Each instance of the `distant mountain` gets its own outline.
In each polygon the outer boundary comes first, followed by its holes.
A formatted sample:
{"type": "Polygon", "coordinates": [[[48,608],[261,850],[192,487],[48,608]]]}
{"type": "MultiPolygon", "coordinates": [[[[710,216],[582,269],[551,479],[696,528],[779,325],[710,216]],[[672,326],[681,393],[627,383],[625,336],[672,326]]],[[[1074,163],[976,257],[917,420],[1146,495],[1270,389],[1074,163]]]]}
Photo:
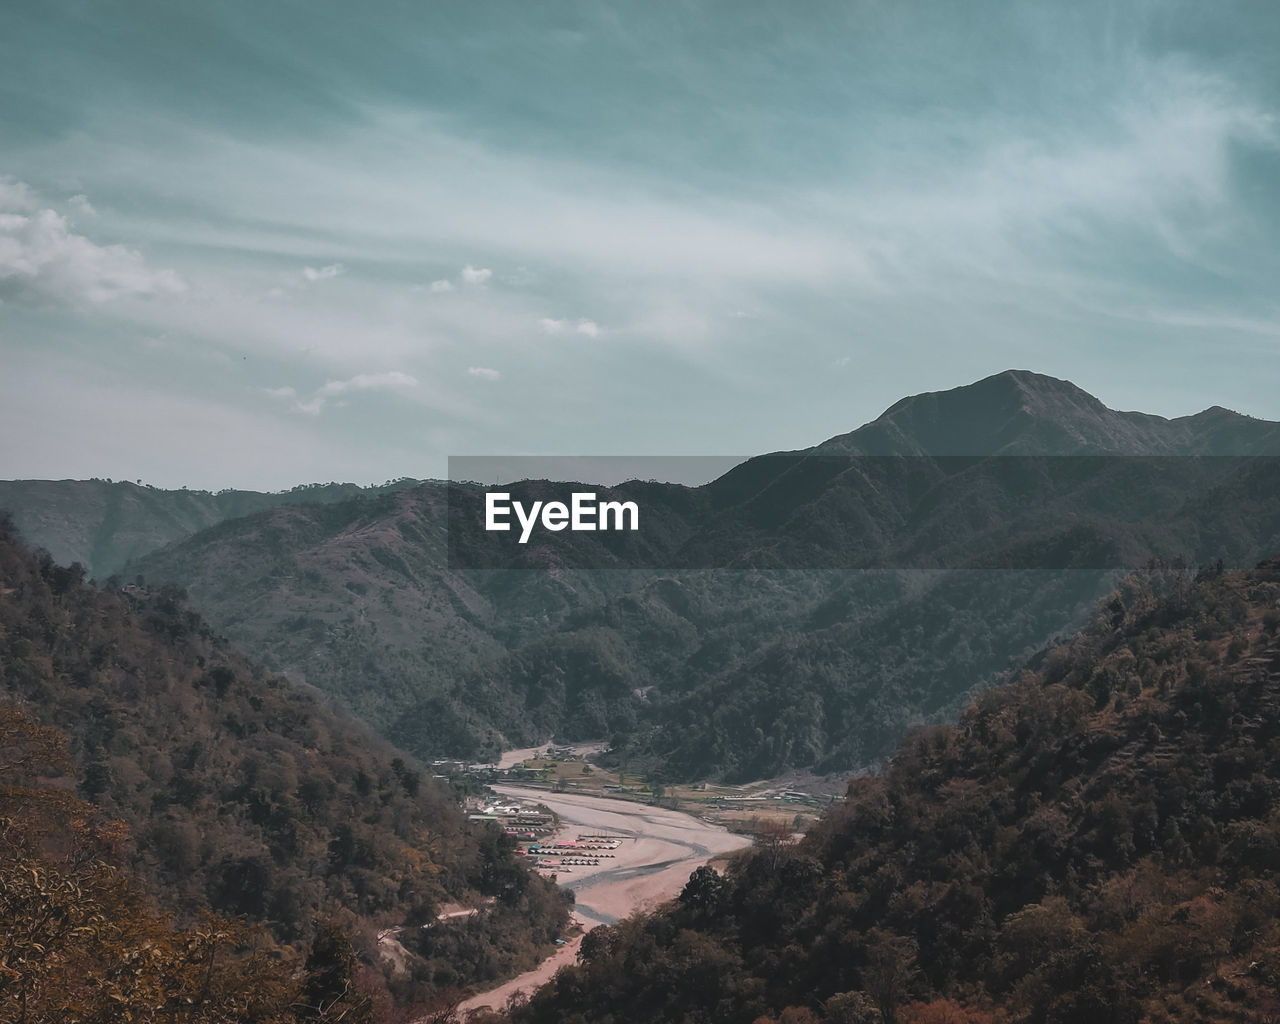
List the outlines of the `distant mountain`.
{"type": "Polygon", "coordinates": [[[1093,611],[1088,627],[980,696],[954,723],[915,730],[899,745],[883,772],[851,782],[847,796],[798,844],[785,834],[768,836],[722,873],[702,867],[668,907],[589,934],[574,964],[506,1018],[513,1024],[623,1020],[637,1024],[923,1024],[1201,1022],[1248,1024],[1274,1016],[1280,979],[1280,818],[1280,560],[1244,573],[1201,576],[1160,570],[1135,574],[1093,611]]]}
{"type": "MultiPolygon", "coordinates": [[[[1277,425],[1213,412],[1174,421],[1112,411],[1067,383],[1018,371],[939,395],[908,399],[862,429],[803,452],[753,458],[702,488],[632,482],[615,491],[640,501],[653,527],[636,543],[588,533],[504,546],[478,531],[479,515],[458,511],[479,489],[429,484],[355,503],[280,507],[224,523],[135,563],[147,579],[179,584],[211,619],[273,667],[342,697],[361,716],[419,755],[480,754],[550,738],[613,738],[617,760],[686,777],[757,778],[797,766],[831,770],[865,765],[888,752],[911,723],[952,714],[971,693],[1075,623],[1123,565],[1141,564],[1151,554],[1248,565],[1280,542],[1280,463],[1273,459],[1210,458],[1205,455],[1280,453],[1277,425]]],[[[514,487],[544,497],[558,485],[534,481],[514,487]]]]}
{"type": "Polygon", "coordinates": [[[174,582],[226,633],[277,669],[340,697],[364,719],[387,732],[409,708],[429,700],[409,748],[424,756],[481,756],[513,743],[536,742],[564,724],[562,708],[547,707],[545,715],[526,717],[525,700],[513,700],[506,678],[481,679],[473,674],[478,665],[493,665],[561,623],[571,611],[596,605],[633,585],[632,574],[577,574],[561,579],[538,573],[464,573],[447,569],[447,497],[444,485],[427,484],[372,499],[324,506],[282,506],[221,524],[130,565],[149,580],[174,582]]]}
{"type": "Polygon", "coordinates": [[[167,490],[125,481],[27,480],[0,481],[0,510],[7,510],[24,539],[34,547],[45,548],[59,564],[81,563],[91,576],[103,578],[120,571],[128,561],[222,521],[280,505],[331,503],[380,494],[417,483],[407,479],[372,487],[336,483],[301,485],[286,492],[167,490]]]}
{"type": "Polygon", "coordinates": [[[1138,412],[1116,412],[1070,382],[1022,370],[1009,370],[960,388],[903,398],[872,422],[809,450],[815,453],[859,455],[1207,455],[1258,455],[1280,453],[1280,423],[1254,419],[1216,406],[1194,415],[1170,419],[1138,412]]]}

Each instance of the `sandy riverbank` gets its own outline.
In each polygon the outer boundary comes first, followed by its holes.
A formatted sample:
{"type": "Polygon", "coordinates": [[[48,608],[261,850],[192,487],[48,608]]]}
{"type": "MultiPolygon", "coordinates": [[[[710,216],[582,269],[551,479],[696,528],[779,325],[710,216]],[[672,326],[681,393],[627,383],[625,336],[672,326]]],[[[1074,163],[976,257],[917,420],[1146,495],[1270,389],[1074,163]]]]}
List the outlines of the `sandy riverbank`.
{"type": "MultiPolygon", "coordinates": [[[[493,786],[498,793],[544,802],[560,817],[563,826],[555,838],[572,840],[581,832],[603,832],[626,837],[616,850],[614,859],[603,859],[598,867],[574,867],[571,872],[556,872],[559,882],[576,893],[575,916],[585,930],[616,921],[636,911],[651,908],[678,895],[693,870],[717,856],[730,853],[749,845],[748,839],[680,812],[625,801],[504,786],[493,786]]],[[[580,939],[574,939],[536,969],[488,992],[473,997],[460,1005],[460,1013],[483,1006],[499,1008],[517,991],[529,992],[549,980],[560,967],[574,961],[580,939]]]]}

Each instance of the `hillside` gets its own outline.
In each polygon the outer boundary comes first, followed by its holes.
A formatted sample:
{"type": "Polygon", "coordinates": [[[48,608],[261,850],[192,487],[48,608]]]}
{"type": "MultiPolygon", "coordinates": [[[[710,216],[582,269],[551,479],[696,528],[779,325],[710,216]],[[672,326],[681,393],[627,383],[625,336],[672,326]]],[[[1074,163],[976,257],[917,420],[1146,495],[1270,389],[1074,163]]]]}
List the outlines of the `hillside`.
{"type": "Polygon", "coordinates": [[[384,493],[415,483],[407,479],[369,488],[337,483],[301,485],[285,492],[271,493],[228,489],[216,492],[162,489],[127,481],[91,480],[0,480],[0,509],[7,510],[27,544],[49,551],[55,561],[66,566],[78,561],[91,576],[104,578],[120,571],[128,561],[220,522],[279,505],[324,504],[384,493]]]}
{"type": "Polygon", "coordinates": [[[988,1022],[1264,1022],[1280,1012],[1280,819],[1280,564],[1278,559],[1247,572],[1196,576],[1160,565],[1130,578],[1094,611],[1087,629],[977,699],[955,723],[913,730],[881,773],[852,781],[846,799],[798,844],[777,836],[731,864],[725,874],[700,868],[671,907],[590,934],[573,966],[510,1018],[518,1024],[613,1024],[670,1021],[757,1024],[976,1024],[988,1022]]]}
{"type": "Polygon", "coordinates": [[[563,584],[539,574],[465,574],[447,569],[444,487],[429,484],[370,500],[322,507],[281,507],[215,527],[136,564],[149,581],[181,581],[194,604],[231,637],[278,670],[343,698],[362,718],[385,730],[409,707],[428,697],[435,703],[422,722],[425,739],[410,749],[422,755],[468,755],[497,750],[501,744],[544,738],[547,722],[523,730],[507,684],[478,686],[468,674],[477,664],[494,663],[574,607],[598,603],[622,582],[583,577],[563,584]]]}
{"type": "Polygon", "coordinates": [[[252,663],[208,627],[174,589],[103,591],[83,584],[81,574],[18,546],[11,525],[0,519],[0,701],[17,705],[38,722],[65,732],[80,796],[127,828],[126,864],[150,893],[191,920],[206,909],[264,924],[279,944],[304,948],[313,941],[317,919],[341,919],[353,933],[359,950],[400,1000],[425,999],[507,975],[528,966],[564,925],[565,909],[555,889],[517,862],[505,837],[466,822],[451,794],[363,724],[334,712],[323,699],[252,663]],[[411,927],[408,972],[395,972],[378,960],[376,931],[403,925],[411,927]],[[420,930],[446,901],[472,906],[493,898],[492,909],[457,926],[420,930]]]}
{"type": "Polygon", "coordinates": [[[65,788],[73,782],[64,733],[36,723],[13,704],[0,703],[0,921],[0,1020],[17,1024],[109,1024],[121,1020],[181,1019],[197,1024],[220,1024],[231,1019],[288,1024],[327,1019],[372,1024],[373,998],[362,986],[350,941],[338,926],[325,926],[305,959],[275,948],[257,929],[219,915],[203,913],[199,921],[176,922],[171,908],[155,908],[135,878],[119,861],[123,827],[65,788]]]}
{"type": "MultiPolygon", "coordinates": [[[[336,695],[395,741],[422,756],[479,756],[548,739],[612,738],[615,761],[676,778],[760,779],[796,766],[827,771],[863,766],[888,753],[910,724],[955,715],[970,693],[1075,624],[1125,567],[1158,555],[1248,565],[1280,543],[1280,463],[1256,455],[1277,451],[1276,425],[1212,411],[1180,421],[1111,411],[1070,384],[1018,371],[937,396],[910,398],[859,431],[809,451],[754,458],[700,489],[633,482],[614,491],[640,501],[653,528],[632,546],[587,534],[503,546],[476,530],[477,516],[458,518],[480,491],[431,483],[355,503],[277,508],[219,525],[136,563],[148,579],[178,583],[211,620],[273,667],[336,695]],[[878,455],[887,423],[911,454],[951,439],[974,455],[878,455]],[[1009,454],[1022,449],[1049,450],[1051,457],[1009,454]],[[830,454],[837,442],[855,454],[830,454]]],[[[513,490],[545,495],[557,485],[532,481],[513,490]]]]}

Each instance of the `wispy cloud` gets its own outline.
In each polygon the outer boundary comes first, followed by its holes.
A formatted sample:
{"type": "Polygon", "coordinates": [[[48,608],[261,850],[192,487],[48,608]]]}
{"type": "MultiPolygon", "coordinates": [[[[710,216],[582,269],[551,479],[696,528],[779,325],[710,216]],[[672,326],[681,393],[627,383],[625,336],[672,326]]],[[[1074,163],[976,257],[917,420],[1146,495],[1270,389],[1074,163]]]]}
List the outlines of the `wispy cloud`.
{"type": "Polygon", "coordinates": [[[467,372],[470,376],[479,378],[490,381],[496,381],[501,377],[501,373],[497,370],[492,368],[472,366],[468,368],[467,372]]]}
{"type": "Polygon", "coordinates": [[[122,297],[179,293],[187,289],[185,281],[173,269],[151,269],[140,252],[120,244],[101,245],[72,230],[66,217],[50,206],[41,207],[34,191],[22,182],[0,181],[0,297],[22,301],[66,303],[104,303],[122,297]]]}
{"type": "Polygon", "coordinates": [[[554,335],[569,333],[575,333],[593,338],[599,337],[600,329],[597,323],[591,319],[581,318],[574,321],[567,319],[559,319],[544,317],[537,321],[538,330],[543,334],[554,335]]]}
{"type": "Polygon", "coordinates": [[[5,177],[0,177],[0,212],[27,212],[35,209],[37,205],[37,199],[34,193],[26,183],[5,177]]]}
{"type": "MultiPolygon", "coordinates": [[[[318,415],[330,400],[351,392],[372,391],[403,391],[418,387],[418,379],[401,371],[389,371],[375,374],[363,373],[344,380],[330,380],[316,390],[307,401],[297,401],[294,406],[298,411],[312,415],[318,415]]],[[[277,398],[294,398],[296,393],[293,387],[267,389],[267,393],[277,398]]]]}
{"type": "MultiPolygon", "coordinates": [[[[1105,280],[1114,276],[1097,268],[1120,254],[1141,245],[1142,276],[1150,275],[1154,260],[1164,253],[1180,260],[1208,260],[1207,250],[1242,223],[1237,220],[1233,158],[1242,150],[1275,152],[1280,141],[1276,117],[1220,78],[1194,71],[1179,62],[1134,60],[1119,91],[1082,123],[1007,124],[977,120],[972,129],[975,143],[946,162],[899,169],[898,181],[884,180],[862,191],[820,192],[809,203],[862,238],[877,267],[879,280],[892,286],[935,282],[944,274],[950,287],[967,278],[997,278],[1004,286],[1071,271],[1079,285],[1090,272],[1105,280]]],[[[922,142],[918,151],[925,156],[932,150],[922,142]]]]}
{"type": "MultiPolygon", "coordinates": [[[[82,74],[48,77],[45,104],[15,113],[14,168],[25,182],[0,180],[0,274],[5,313],[4,337],[101,372],[148,334],[171,339],[164,352],[139,354],[126,371],[182,393],[207,393],[326,442],[364,429],[369,449],[411,435],[411,445],[575,447],[589,422],[593,444],[774,449],[846,430],[905,393],[955,385],[1015,363],[1092,383],[1132,380],[1127,406],[1171,414],[1194,410],[1193,389],[1220,403],[1276,415],[1261,350],[1274,339],[1274,282],[1280,273],[1277,122],[1280,98],[1266,5],[1230,2],[1233,17],[1210,18],[1188,3],[1021,5],[975,0],[980,15],[947,3],[824,5],[821,18],[790,19],[780,10],[736,18],[711,5],[694,5],[678,38],[652,5],[575,7],[584,44],[548,79],[544,61],[565,46],[530,4],[497,0],[484,76],[476,74],[467,15],[429,32],[422,6],[392,11],[335,77],[322,24],[371,30],[330,0],[313,24],[254,26],[219,5],[198,48],[215,76],[234,62],[264,99],[242,110],[180,76],[164,89],[123,30],[118,54],[89,25],[67,26],[67,51],[85,55],[82,74]],[[433,91],[432,106],[406,102],[404,84],[425,73],[468,87],[433,91]],[[368,368],[392,368],[419,383],[357,384],[368,368]],[[785,376],[789,391],[772,418],[754,412],[785,376]],[[211,372],[196,352],[226,352],[226,373],[211,372]],[[360,422],[328,413],[363,395],[360,422]],[[961,30],[976,17],[982,38],[961,30]]],[[[55,18],[19,21],[12,59],[0,64],[0,89],[26,89],[54,37],[55,18]]]]}
{"type": "Polygon", "coordinates": [[[330,280],[344,274],[346,269],[342,263],[335,263],[318,268],[307,266],[302,271],[304,279],[311,282],[330,280]]]}
{"type": "Polygon", "coordinates": [[[98,212],[91,203],[86,195],[81,193],[71,196],[67,203],[68,207],[72,210],[75,215],[81,217],[94,217],[98,216],[98,212]]]}

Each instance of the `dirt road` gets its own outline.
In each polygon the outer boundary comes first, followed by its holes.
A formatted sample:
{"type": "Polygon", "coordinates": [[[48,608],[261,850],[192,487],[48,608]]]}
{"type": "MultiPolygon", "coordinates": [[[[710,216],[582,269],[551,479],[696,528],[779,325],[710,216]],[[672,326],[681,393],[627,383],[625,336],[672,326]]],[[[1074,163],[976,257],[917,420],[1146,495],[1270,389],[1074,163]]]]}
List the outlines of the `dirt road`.
{"type": "MultiPolygon", "coordinates": [[[[694,869],[716,856],[748,846],[749,840],[680,812],[619,800],[494,785],[498,793],[543,802],[559,816],[563,826],[556,839],[573,840],[580,833],[603,833],[626,837],[614,852],[614,859],[603,859],[598,867],[575,867],[569,872],[556,872],[559,882],[576,893],[575,915],[586,931],[599,924],[611,924],[633,912],[655,906],[677,895],[694,869]]],[[[462,1012],[482,1006],[500,1007],[517,991],[530,991],[549,980],[562,965],[573,962],[579,944],[574,940],[533,971],[460,1004],[462,1012]]]]}

